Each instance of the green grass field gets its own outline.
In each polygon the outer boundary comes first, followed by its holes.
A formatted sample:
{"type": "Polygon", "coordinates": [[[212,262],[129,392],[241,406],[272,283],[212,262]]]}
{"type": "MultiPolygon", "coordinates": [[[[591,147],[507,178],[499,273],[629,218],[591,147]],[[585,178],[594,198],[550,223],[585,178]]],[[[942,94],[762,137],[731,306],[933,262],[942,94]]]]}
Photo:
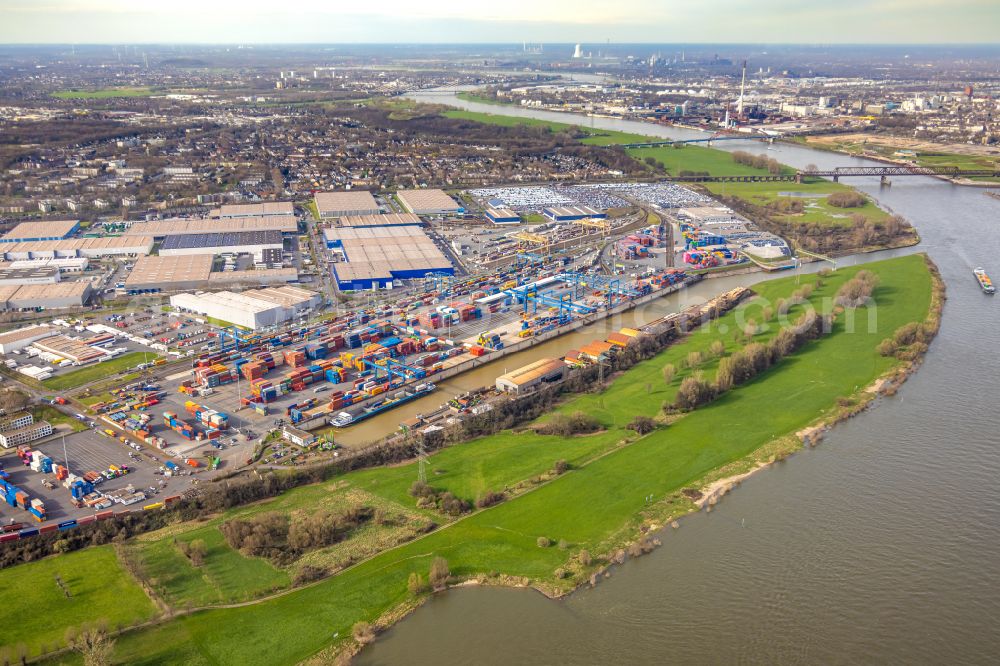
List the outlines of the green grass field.
{"type": "Polygon", "coordinates": [[[130,549],[140,566],[166,601],[174,607],[197,606],[245,601],[287,587],[290,583],[290,576],[263,559],[246,557],[230,548],[215,524],[187,531],[146,544],[141,541],[130,549]],[[204,540],[207,549],[204,564],[195,568],[174,543],[174,538],[189,543],[197,539],[204,540]]]}
{"type": "Polygon", "coordinates": [[[54,92],[50,96],[60,99],[70,99],[79,100],[133,97],[146,97],[157,93],[153,89],[145,87],[122,87],[120,88],[107,88],[92,90],[83,90],[73,89],[54,92]]]}
{"type": "Polygon", "coordinates": [[[154,353],[130,352],[104,362],[78,369],[46,379],[42,383],[45,388],[58,391],[72,389],[102,378],[110,376],[147,361],[151,362],[160,357],[154,353]]]}
{"type": "Polygon", "coordinates": [[[804,212],[799,214],[775,215],[776,219],[792,222],[806,223],[813,222],[833,226],[851,226],[851,216],[857,213],[863,215],[876,224],[886,219],[890,214],[879,207],[869,198],[864,206],[853,208],[839,208],[828,205],[825,200],[826,196],[835,192],[851,190],[850,186],[819,179],[815,179],[800,183],[778,182],[748,183],[706,183],[705,187],[715,195],[736,197],[753,204],[765,206],[779,199],[786,198],[782,193],[792,192],[797,194],[810,195],[801,198],[805,206],[804,212]]]}
{"type": "Polygon", "coordinates": [[[126,626],[151,618],[155,612],[153,604],[143,591],[121,567],[111,546],[101,546],[48,558],[0,571],[0,586],[8,603],[0,604],[0,645],[13,647],[20,643],[27,645],[31,654],[37,655],[41,646],[63,643],[65,628],[105,619],[112,629],[119,623],[126,626]],[[55,581],[58,574],[71,595],[68,599],[55,581]]]}
{"type": "MultiPolygon", "coordinates": [[[[562,411],[582,410],[596,415],[608,429],[599,435],[566,438],[503,433],[451,448],[430,457],[430,484],[470,497],[485,488],[510,486],[545,471],[560,457],[578,463],[566,474],[491,509],[474,513],[429,535],[383,553],[314,586],[241,608],[202,611],[119,639],[116,660],[132,664],[296,663],[347,637],[355,621],[372,620],[410,599],[405,583],[410,572],[426,573],[433,556],[445,556],[455,575],[468,576],[499,572],[566,589],[586,578],[558,581],[553,573],[584,547],[599,555],[636,536],[641,522],[658,522],[691,508],[677,493],[726,468],[728,474],[751,467],[751,456],[794,448],[787,436],[837,409],[838,398],[854,394],[897,362],[876,353],[877,344],[902,324],[925,319],[930,303],[930,275],[922,256],[913,255],[863,266],[880,274],[881,282],[875,293],[877,316],[868,328],[868,313],[860,309],[852,333],[847,315],[839,317],[832,334],[809,344],[752,382],[640,439],[621,426],[636,414],[656,415],[689,370],[680,370],[669,387],[659,374],[664,362],[679,366],[690,351],[707,349],[713,340],[722,340],[731,352],[740,317],[753,317],[765,303],[789,296],[797,287],[794,276],[757,284],[759,295],[741,315],[733,312],[615,379],[603,393],[580,395],[559,406],[562,411]],[[568,542],[568,549],[538,547],[539,536],[568,542]]],[[[404,489],[416,478],[416,464],[346,474],[332,483],[360,487],[405,506],[413,506],[404,489]]],[[[861,268],[843,268],[816,288],[809,301],[819,310],[828,308],[835,290],[861,268]]],[[[311,488],[296,500],[274,500],[265,506],[311,499],[331,483],[311,488]]],[[[801,276],[802,283],[817,283],[817,275],[801,276]]],[[[711,377],[715,361],[701,367],[711,377]]],[[[757,334],[762,341],[774,334],[773,330],[757,334]]]]}
{"type": "Polygon", "coordinates": [[[36,405],[30,409],[36,421],[43,420],[47,421],[54,426],[59,425],[66,425],[74,432],[79,432],[88,429],[87,425],[75,418],[67,415],[50,405],[36,405]]]}

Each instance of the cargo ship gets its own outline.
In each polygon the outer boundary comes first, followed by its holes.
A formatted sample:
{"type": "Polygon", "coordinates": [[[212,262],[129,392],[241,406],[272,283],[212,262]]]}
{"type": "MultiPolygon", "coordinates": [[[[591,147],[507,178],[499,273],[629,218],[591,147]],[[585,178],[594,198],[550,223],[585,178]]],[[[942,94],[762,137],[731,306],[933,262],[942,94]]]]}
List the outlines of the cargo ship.
{"type": "Polygon", "coordinates": [[[979,284],[984,293],[993,295],[996,291],[991,279],[982,267],[978,267],[973,271],[979,284]]]}
{"type": "Polygon", "coordinates": [[[406,390],[401,391],[383,401],[365,407],[360,413],[354,414],[344,411],[329,419],[329,425],[341,428],[350,426],[371,417],[433,392],[436,388],[432,382],[418,384],[412,391],[406,390]]]}

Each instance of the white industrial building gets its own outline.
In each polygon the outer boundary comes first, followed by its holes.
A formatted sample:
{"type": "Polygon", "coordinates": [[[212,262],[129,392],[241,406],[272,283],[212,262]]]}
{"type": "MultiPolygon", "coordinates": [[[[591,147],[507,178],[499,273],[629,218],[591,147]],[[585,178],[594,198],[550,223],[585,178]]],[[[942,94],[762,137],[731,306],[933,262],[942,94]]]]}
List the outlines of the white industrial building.
{"type": "Polygon", "coordinates": [[[147,255],[152,251],[154,239],[150,236],[124,237],[83,238],[58,240],[13,242],[0,245],[0,259],[11,261],[84,257],[89,258],[97,258],[109,256],[140,256],[147,255]]]}
{"type": "Polygon", "coordinates": [[[58,331],[47,326],[43,325],[36,325],[18,329],[0,334],[0,354],[6,355],[27,347],[35,342],[58,334],[58,331]]]}
{"type": "Polygon", "coordinates": [[[258,217],[274,215],[281,215],[294,216],[294,206],[292,202],[263,202],[261,203],[237,204],[227,204],[220,207],[219,214],[219,218],[258,217]]]}
{"type": "Polygon", "coordinates": [[[228,322],[247,329],[256,329],[280,324],[319,306],[322,301],[321,295],[297,287],[284,286],[275,288],[266,288],[241,292],[203,292],[178,294],[171,297],[170,302],[173,307],[228,322]]]}
{"type": "Polygon", "coordinates": [[[273,251],[277,252],[277,259],[280,264],[283,247],[283,237],[281,232],[276,230],[246,231],[215,233],[174,235],[166,237],[159,251],[159,256],[173,256],[198,254],[217,255],[226,253],[239,254],[252,254],[259,262],[268,250],[272,251],[269,255],[273,257],[273,251]]]}

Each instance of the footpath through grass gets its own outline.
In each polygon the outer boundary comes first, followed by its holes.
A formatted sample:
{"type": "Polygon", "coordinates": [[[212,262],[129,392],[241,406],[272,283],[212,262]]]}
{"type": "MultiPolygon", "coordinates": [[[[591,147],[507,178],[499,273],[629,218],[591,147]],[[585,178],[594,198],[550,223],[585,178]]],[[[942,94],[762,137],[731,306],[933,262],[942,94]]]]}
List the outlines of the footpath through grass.
{"type": "MultiPolygon", "coordinates": [[[[925,320],[930,304],[931,278],[922,256],[915,255],[841,270],[829,277],[803,276],[800,281],[816,285],[809,303],[821,312],[830,309],[836,289],[862,268],[879,273],[881,282],[874,295],[878,310],[870,321],[866,309],[857,311],[852,333],[848,316],[839,317],[831,334],[802,348],[750,383],[730,391],[717,400],[640,439],[622,426],[636,414],[657,415],[664,400],[672,400],[686,371],[679,368],[689,352],[707,350],[713,341],[722,340],[730,353],[738,346],[732,332],[741,330],[741,322],[799,288],[792,276],[756,285],[759,296],[741,312],[733,312],[617,378],[603,393],[577,396],[558,408],[566,412],[580,410],[596,415],[607,430],[588,437],[564,437],[502,433],[443,451],[430,458],[428,480],[433,487],[469,497],[483,490],[512,486],[530,476],[544,473],[558,458],[577,462],[571,471],[491,509],[480,511],[417,540],[385,552],[316,585],[245,607],[202,611],[123,637],[117,643],[116,661],[133,664],[293,664],[348,638],[352,625],[359,620],[372,621],[395,608],[414,603],[406,581],[411,572],[425,575],[434,556],[446,557],[454,576],[467,577],[500,574],[522,578],[551,589],[568,589],[586,580],[592,570],[570,564],[582,548],[597,556],[611,552],[640,534],[639,525],[659,524],[692,507],[679,491],[700,486],[715,475],[746,469],[762,456],[785,453],[799,446],[790,436],[810,423],[839,409],[837,400],[856,393],[898,362],[878,354],[876,346],[904,323],[925,320]],[[664,384],[660,370],[667,361],[679,367],[672,384],[664,384]],[[538,537],[565,542],[566,548],[538,546],[538,537]],[[571,571],[567,579],[557,577],[560,567],[571,571]]],[[[416,464],[350,473],[330,483],[366,490],[404,507],[414,505],[404,491],[416,476],[416,464]]],[[[708,361],[698,368],[711,378],[718,361],[708,361]]],[[[19,568],[24,579],[37,579],[28,565],[19,568]]],[[[763,342],[775,333],[774,326],[754,338],[763,342]]],[[[311,495],[303,494],[304,505],[311,505],[311,495]]],[[[35,610],[21,620],[30,624],[35,610]]]]}

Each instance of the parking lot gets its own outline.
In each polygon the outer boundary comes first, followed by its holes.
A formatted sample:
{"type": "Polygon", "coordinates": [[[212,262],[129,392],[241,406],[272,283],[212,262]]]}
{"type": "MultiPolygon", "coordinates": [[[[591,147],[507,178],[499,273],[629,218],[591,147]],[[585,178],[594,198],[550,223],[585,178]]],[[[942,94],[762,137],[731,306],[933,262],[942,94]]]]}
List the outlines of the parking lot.
{"type": "MultiPolygon", "coordinates": [[[[105,480],[96,485],[95,490],[102,493],[123,489],[131,485],[135,490],[144,492],[148,498],[181,494],[190,487],[197,474],[190,474],[185,470],[183,475],[167,477],[160,473],[161,464],[148,453],[135,451],[124,443],[101,434],[96,430],[88,430],[65,437],[65,448],[61,437],[36,447],[57,463],[66,464],[73,473],[79,475],[91,471],[102,473],[112,465],[129,467],[130,472],[123,476],[105,480]]],[[[3,456],[5,468],[11,475],[10,481],[34,498],[41,498],[46,506],[48,522],[93,515],[94,509],[89,507],[77,508],[72,504],[69,490],[56,482],[54,475],[34,472],[22,465],[19,459],[12,454],[3,456]],[[51,489],[44,484],[47,480],[55,485],[51,489]]],[[[0,515],[5,524],[11,520],[26,522],[32,517],[25,511],[0,502],[0,515]]],[[[117,504],[112,508],[119,510],[124,507],[117,504]]]]}

